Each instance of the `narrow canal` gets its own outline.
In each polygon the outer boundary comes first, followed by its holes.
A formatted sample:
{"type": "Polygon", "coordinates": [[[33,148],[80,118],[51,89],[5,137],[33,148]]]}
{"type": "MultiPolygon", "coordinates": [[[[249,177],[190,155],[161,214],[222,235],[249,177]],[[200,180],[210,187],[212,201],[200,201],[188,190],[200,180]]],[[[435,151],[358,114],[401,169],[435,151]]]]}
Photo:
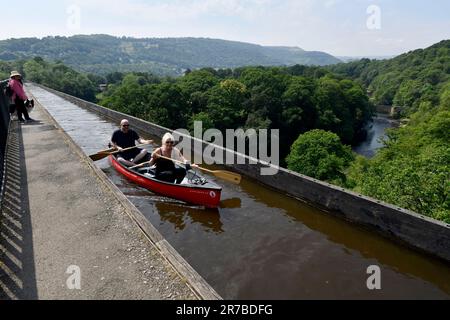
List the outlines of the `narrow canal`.
{"type": "MultiPolygon", "coordinates": [[[[406,298],[429,299],[450,299],[450,266],[446,264],[393,243],[381,237],[334,218],[310,205],[283,195],[244,178],[242,184],[238,186],[218,181],[223,187],[222,206],[216,210],[205,210],[162,198],[125,180],[114,171],[105,159],[96,163],[159,230],[174,247],[225,299],[377,299],[406,298]],[[381,269],[381,290],[369,291],[366,284],[368,276],[367,268],[372,265],[378,265],[381,269]]],[[[89,154],[105,148],[113,131],[118,125],[40,88],[28,84],[28,89],[52,115],[63,129],[89,154]]]]}

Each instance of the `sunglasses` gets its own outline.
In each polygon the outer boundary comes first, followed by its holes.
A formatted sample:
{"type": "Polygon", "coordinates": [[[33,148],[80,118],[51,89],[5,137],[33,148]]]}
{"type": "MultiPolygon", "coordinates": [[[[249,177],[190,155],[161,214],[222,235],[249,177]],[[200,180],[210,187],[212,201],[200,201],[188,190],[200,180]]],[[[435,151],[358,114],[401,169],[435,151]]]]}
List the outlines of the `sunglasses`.
{"type": "Polygon", "coordinates": [[[173,145],[175,143],[172,141],[167,141],[164,143],[173,145]]]}
{"type": "Polygon", "coordinates": [[[122,127],[129,127],[129,125],[122,125],[122,127]]]}

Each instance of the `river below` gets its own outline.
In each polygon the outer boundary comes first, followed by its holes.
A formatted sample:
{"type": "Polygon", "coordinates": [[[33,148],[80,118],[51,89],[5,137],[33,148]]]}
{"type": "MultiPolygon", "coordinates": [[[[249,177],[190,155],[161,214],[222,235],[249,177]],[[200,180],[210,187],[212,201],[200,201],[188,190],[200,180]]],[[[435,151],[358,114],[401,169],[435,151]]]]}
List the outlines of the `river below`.
{"type": "Polygon", "coordinates": [[[353,151],[367,158],[373,158],[378,150],[383,147],[382,139],[386,136],[386,130],[391,128],[398,127],[399,122],[389,117],[389,115],[385,114],[378,113],[373,119],[373,120],[368,126],[368,130],[366,139],[361,143],[354,147],[353,146],[353,151]]]}

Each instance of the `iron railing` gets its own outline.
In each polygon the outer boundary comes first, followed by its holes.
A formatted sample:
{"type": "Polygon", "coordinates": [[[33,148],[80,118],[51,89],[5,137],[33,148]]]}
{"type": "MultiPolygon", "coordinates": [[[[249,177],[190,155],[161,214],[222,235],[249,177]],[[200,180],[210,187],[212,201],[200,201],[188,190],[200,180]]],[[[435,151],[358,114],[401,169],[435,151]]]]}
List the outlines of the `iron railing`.
{"type": "Polygon", "coordinates": [[[6,156],[8,135],[10,123],[9,103],[9,99],[4,93],[4,89],[8,82],[2,81],[0,84],[0,209],[3,203],[5,175],[6,167],[6,156]]]}

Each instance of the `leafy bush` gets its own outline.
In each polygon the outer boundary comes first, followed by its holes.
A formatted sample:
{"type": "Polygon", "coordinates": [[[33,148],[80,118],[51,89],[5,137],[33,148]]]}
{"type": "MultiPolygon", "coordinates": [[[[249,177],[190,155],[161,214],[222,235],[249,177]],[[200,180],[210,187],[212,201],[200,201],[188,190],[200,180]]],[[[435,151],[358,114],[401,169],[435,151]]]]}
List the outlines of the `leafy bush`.
{"type": "Polygon", "coordinates": [[[339,137],[336,134],[322,130],[316,129],[308,132],[299,136],[292,146],[291,151],[286,160],[289,169],[317,179],[343,183],[345,182],[345,176],[344,171],[354,158],[351,148],[342,144],[339,137]]]}

